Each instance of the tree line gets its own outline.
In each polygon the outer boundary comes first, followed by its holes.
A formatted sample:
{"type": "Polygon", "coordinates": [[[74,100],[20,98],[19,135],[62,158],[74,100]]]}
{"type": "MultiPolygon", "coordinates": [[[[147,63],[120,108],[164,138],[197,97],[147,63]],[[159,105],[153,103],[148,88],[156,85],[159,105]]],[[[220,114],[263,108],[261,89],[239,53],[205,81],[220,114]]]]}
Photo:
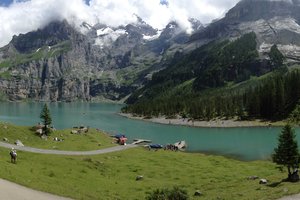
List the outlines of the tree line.
{"type": "Polygon", "coordinates": [[[237,116],[242,119],[257,118],[272,120],[281,120],[287,118],[293,111],[297,105],[300,98],[300,70],[293,70],[290,72],[275,72],[271,75],[263,80],[257,80],[257,83],[251,84],[245,88],[239,89],[215,89],[209,92],[196,92],[191,89],[186,89],[180,88],[175,93],[169,92],[149,100],[139,102],[133,105],[129,105],[123,108],[123,112],[127,112],[150,117],[162,115],[173,117],[178,114],[185,117],[201,120],[209,120],[220,117],[223,118],[232,118],[237,116]]]}

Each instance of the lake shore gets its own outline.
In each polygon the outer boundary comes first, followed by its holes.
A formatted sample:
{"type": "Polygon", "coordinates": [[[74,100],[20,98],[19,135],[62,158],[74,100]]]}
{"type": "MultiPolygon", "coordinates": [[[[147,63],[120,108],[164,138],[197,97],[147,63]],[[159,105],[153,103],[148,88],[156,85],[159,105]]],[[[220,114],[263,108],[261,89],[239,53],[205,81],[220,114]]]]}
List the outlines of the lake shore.
{"type": "Polygon", "coordinates": [[[164,117],[151,118],[147,118],[140,116],[134,116],[131,114],[124,113],[120,113],[118,114],[124,117],[137,120],[141,120],[155,123],[172,125],[187,126],[193,127],[214,128],[225,128],[246,127],[264,127],[275,126],[279,127],[280,126],[284,126],[285,122],[283,121],[278,121],[274,122],[270,121],[252,120],[251,121],[230,119],[227,120],[223,119],[219,119],[207,121],[196,121],[185,118],[182,118],[168,119],[164,117]]]}

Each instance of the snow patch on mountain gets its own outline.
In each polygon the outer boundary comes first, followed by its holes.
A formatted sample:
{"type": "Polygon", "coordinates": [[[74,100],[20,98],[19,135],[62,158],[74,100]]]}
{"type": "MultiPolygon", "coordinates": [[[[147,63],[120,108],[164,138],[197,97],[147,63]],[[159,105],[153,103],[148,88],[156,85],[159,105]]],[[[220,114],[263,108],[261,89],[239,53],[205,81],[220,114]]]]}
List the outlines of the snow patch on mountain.
{"type": "Polygon", "coordinates": [[[158,30],[156,35],[143,35],[143,39],[148,41],[152,41],[153,40],[158,39],[163,31],[164,30],[159,30],[159,32],[158,30]]]}
{"type": "Polygon", "coordinates": [[[102,36],[106,35],[119,36],[125,34],[126,34],[126,30],[122,29],[113,30],[112,28],[108,27],[100,29],[97,30],[97,36],[102,36]]]}
{"type": "Polygon", "coordinates": [[[99,29],[95,32],[97,32],[97,38],[95,40],[95,45],[99,45],[101,47],[108,46],[112,44],[114,42],[121,36],[127,34],[128,34],[126,30],[122,29],[113,30],[113,29],[109,27],[104,27],[106,28],[99,29]]]}

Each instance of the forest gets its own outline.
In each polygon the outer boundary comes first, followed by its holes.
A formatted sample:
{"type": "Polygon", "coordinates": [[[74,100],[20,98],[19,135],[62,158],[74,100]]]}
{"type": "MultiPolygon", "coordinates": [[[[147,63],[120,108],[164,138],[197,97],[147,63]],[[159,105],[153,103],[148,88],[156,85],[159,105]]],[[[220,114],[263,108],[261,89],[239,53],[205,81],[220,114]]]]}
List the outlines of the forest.
{"type": "Polygon", "coordinates": [[[238,118],[242,120],[250,119],[282,120],[289,117],[292,113],[296,116],[296,109],[300,96],[300,70],[296,67],[288,69],[284,64],[284,57],[278,49],[276,45],[272,46],[268,55],[268,59],[263,60],[259,58],[256,49],[256,37],[254,33],[249,33],[232,42],[228,41],[217,42],[213,42],[203,46],[187,55],[178,54],[167,68],[153,75],[152,80],[139,90],[132,95],[127,101],[127,105],[122,110],[123,112],[150,117],[165,116],[171,118],[178,116],[199,120],[209,120],[217,118],[238,118]]]}

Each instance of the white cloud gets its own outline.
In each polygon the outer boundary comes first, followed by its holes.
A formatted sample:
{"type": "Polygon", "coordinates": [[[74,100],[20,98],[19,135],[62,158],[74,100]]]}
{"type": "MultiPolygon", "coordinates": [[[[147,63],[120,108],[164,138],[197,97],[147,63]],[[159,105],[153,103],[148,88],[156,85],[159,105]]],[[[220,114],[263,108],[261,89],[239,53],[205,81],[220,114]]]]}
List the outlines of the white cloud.
{"type": "Polygon", "coordinates": [[[160,29],[166,26],[168,22],[174,20],[178,22],[182,28],[189,32],[191,31],[191,26],[187,19],[191,17],[199,19],[203,23],[207,23],[216,18],[220,17],[231,7],[240,0],[220,0],[216,1],[206,0],[168,0],[168,4],[161,5],[160,0],[91,0],[88,5],[82,0],[29,0],[27,1],[16,1],[8,7],[0,7],[0,46],[4,46],[11,40],[12,36],[27,32],[41,28],[51,21],[67,19],[69,23],[79,26],[84,21],[90,24],[102,23],[113,26],[123,25],[135,21],[136,17],[132,14],[136,14],[149,24],[156,28],[160,29]]]}

